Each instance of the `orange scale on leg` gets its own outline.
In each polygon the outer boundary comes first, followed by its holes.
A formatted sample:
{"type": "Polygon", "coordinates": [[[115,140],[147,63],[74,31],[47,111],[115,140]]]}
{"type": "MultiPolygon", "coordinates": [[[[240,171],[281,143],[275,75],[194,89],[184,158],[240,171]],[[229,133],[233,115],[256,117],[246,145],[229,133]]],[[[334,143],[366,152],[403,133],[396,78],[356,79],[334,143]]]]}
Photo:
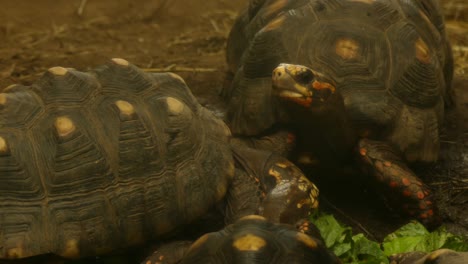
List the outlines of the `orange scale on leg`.
{"type": "Polygon", "coordinates": [[[422,198],[423,200],[425,196],[423,192],[422,191],[418,191],[417,194],[418,199],[422,200],[422,198]]]}
{"type": "Polygon", "coordinates": [[[411,184],[410,180],[406,178],[402,178],[402,181],[403,185],[408,186],[411,184]]]}
{"type": "Polygon", "coordinates": [[[361,147],[359,151],[362,156],[366,156],[367,154],[367,149],[363,148],[362,149],[361,147]]]}

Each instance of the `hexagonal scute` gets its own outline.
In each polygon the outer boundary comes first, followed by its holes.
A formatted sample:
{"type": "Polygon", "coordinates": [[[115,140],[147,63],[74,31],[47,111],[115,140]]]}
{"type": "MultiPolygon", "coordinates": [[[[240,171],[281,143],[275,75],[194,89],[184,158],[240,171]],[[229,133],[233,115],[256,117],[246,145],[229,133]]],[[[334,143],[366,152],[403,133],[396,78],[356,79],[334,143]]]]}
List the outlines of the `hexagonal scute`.
{"type": "Polygon", "coordinates": [[[337,264],[342,263],[333,253],[326,248],[321,237],[317,237],[313,234],[307,234],[303,233],[291,225],[278,224],[270,222],[261,216],[251,215],[242,218],[220,231],[206,234],[193,243],[181,261],[182,264],[188,263],[192,264],[197,263],[262,263],[268,264],[283,263],[316,263],[337,264]]]}
{"type": "Polygon", "coordinates": [[[119,58],[114,58],[109,62],[105,65],[98,68],[95,71],[105,92],[115,92],[119,93],[122,91],[128,91],[132,93],[139,93],[144,91],[153,86],[154,82],[147,74],[140,69],[134,65],[123,59],[119,58]]]}
{"type": "Polygon", "coordinates": [[[99,87],[99,83],[93,75],[75,70],[70,68],[54,67],[49,69],[35,85],[33,85],[33,89],[40,95],[46,104],[64,102],[82,102],[87,98],[99,87]]]}
{"type": "Polygon", "coordinates": [[[43,108],[42,103],[33,92],[25,89],[14,90],[18,92],[6,93],[0,93],[0,128],[6,127],[11,128],[23,127],[27,125],[30,121],[36,117],[41,113],[43,108]]]}

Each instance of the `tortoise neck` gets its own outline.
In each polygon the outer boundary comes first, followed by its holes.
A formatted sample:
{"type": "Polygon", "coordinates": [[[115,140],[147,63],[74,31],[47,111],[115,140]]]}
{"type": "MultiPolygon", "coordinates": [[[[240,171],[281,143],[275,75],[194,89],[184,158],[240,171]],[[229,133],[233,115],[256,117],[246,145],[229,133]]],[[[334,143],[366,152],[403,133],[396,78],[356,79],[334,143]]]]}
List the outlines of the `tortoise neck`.
{"type": "Polygon", "coordinates": [[[296,131],[297,143],[297,152],[299,156],[302,153],[310,153],[315,160],[320,164],[326,166],[333,166],[337,164],[341,164],[348,160],[352,150],[356,142],[357,138],[351,122],[346,112],[342,98],[339,95],[334,98],[330,98],[325,103],[320,106],[310,108],[308,112],[300,114],[297,118],[299,122],[293,125],[293,129],[296,131]]]}

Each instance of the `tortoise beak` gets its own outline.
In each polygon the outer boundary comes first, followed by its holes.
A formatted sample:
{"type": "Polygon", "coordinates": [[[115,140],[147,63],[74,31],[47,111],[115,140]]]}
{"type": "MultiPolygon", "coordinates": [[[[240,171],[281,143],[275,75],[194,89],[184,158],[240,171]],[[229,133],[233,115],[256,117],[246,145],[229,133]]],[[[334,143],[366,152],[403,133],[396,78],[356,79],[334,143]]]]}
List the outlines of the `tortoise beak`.
{"type": "Polygon", "coordinates": [[[308,107],[311,105],[313,101],[317,101],[324,102],[331,95],[335,92],[335,87],[328,82],[318,81],[318,74],[306,66],[287,64],[281,64],[273,70],[272,77],[272,81],[274,93],[279,97],[286,100],[293,101],[301,105],[308,107]]]}

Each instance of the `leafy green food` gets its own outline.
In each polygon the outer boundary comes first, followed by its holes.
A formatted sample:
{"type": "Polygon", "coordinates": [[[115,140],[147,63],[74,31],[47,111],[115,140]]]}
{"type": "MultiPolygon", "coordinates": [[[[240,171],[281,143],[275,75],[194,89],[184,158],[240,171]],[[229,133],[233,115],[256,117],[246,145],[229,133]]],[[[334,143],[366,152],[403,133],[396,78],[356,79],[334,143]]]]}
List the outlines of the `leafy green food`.
{"type": "Polygon", "coordinates": [[[351,228],[341,225],[332,215],[324,214],[319,214],[312,217],[312,220],[316,225],[325,241],[326,246],[331,250],[345,263],[355,264],[359,263],[368,264],[389,264],[388,256],[399,253],[414,252],[412,251],[430,252],[442,248],[451,249],[457,251],[468,251],[468,242],[467,238],[460,237],[447,232],[444,227],[442,227],[430,233],[422,224],[415,221],[408,223],[385,237],[382,243],[375,242],[368,239],[362,234],[353,235],[351,228]]]}

